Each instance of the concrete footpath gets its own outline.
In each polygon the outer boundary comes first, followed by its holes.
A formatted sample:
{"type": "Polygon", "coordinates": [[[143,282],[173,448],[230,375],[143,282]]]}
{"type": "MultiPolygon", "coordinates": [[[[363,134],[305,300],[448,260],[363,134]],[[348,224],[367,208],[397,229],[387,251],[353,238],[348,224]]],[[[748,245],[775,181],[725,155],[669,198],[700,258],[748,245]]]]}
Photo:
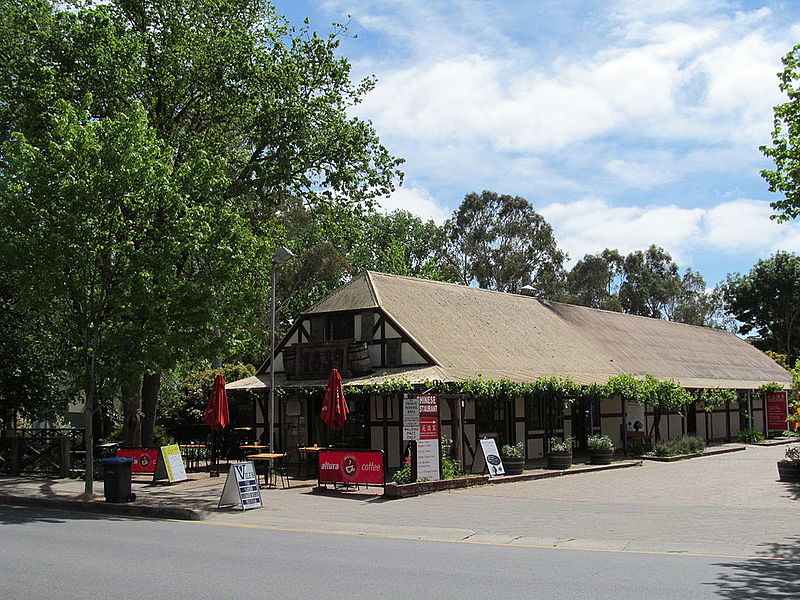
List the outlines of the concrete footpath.
{"type": "MultiPolygon", "coordinates": [[[[289,489],[262,489],[263,508],[246,511],[216,508],[226,476],[211,478],[206,473],[192,474],[189,481],[170,485],[156,484],[136,477],[132,486],[138,500],[129,504],[106,504],[101,496],[88,500],[81,498],[84,484],[81,480],[0,477],[0,504],[39,506],[136,517],[200,520],[216,524],[277,529],[540,546],[575,547],[629,551],[704,552],[753,555],[766,542],[800,535],[800,486],[778,482],[775,462],[783,456],[785,447],[747,446],[746,450],[669,463],[647,463],[638,467],[588,472],[567,476],[482,486],[395,500],[383,498],[380,489],[315,493],[315,481],[294,481],[289,489]]],[[[102,494],[102,482],[96,482],[95,493],[102,494]]]]}
{"type": "MultiPolygon", "coordinates": [[[[105,502],[104,494],[104,481],[95,481],[93,494],[88,497],[85,493],[85,483],[82,479],[37,477],[33,476],[16,477],[0,476],[0,504],[32,506],[114,515],[186,520],[214,520],[225,515],[234,516],[243,514],[240,507],[218,507],[220,496],[227,477],[227,465],[222,465],[221,476],[213,477],[207,472],[188,472],[188,480],[171,484],[152,481],[152,476],[133,474],[131,488],[136,497],[135,501],[126,503],[105,502]]],[[[283,509],[304,505],[304,496],[324,497],[335,504],[335,499],[359,499],[363,501],[386,501],[381,488],[363,488],[351,490],[338,490],[331,488],[319,488],[315,479],[289,478],[289,486],[265,487],[261,489],[262,501],[267,508],[283,509]]],[[[489,485],[496,485],[563,476],[583,474],[606,470],[641,466],[641,460],[619,460],[607,466],[594,466],[578,463],[566,471],[555,471],[542,468],[526,470],[522,475],[496,477],[489,485]]]]}

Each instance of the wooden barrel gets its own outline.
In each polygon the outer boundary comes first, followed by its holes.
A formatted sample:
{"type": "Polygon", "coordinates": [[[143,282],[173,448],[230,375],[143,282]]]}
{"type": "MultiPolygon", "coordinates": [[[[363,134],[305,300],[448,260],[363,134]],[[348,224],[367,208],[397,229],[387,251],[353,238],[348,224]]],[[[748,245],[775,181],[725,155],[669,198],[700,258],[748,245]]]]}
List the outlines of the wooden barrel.
{"type": "Polygon", "coordinates": [[[572,463],[572,452],[555,452],[551,451],[547,456],[547,465],[548,469],[567,469],[571,467],[572,463]]]}
{"type": "Polygon", "coordinates": [[[297,351],[295,347],[285,347],[282,351],[284,369],[287,379],[291,379],[295,378],[296,372],[296,361],[297,351]]]}
{"type": "Polygon", "coordinates": [[[356,376],[367,375],[373,371],[369,353],[366,342],[360,341],[349,343],[348,350],[348,366],[351,376],[356,376]]]}

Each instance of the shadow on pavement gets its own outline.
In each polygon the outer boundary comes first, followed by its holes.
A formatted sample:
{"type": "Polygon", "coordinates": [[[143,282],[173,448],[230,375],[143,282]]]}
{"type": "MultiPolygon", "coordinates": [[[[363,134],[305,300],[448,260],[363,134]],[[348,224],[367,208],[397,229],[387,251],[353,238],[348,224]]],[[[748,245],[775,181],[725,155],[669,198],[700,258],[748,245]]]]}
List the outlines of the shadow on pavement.
{"type": "Polygon", "coordinates": [[[794,500],[800,500],[800,483],[795,483],[781,482],[784,487],[786,491],[786,497],[792,498],[794,500]]]}
{"type": "Polygon", "coordinates": [[[763,558],[759,558],[729,563],[718,563],[714,565],[723,569],[716,583],[706,585],[716,585],[718,597],[731,599],[754,598],[761,600],[795,599],[800,597],[800,538],[788,539],[783,543],[772,543],[764,545],[763,558]]]}
{"type": "Polygon", "coordinates": [[[46,508],[0,505],[0,525],[18,525],[37,522],[57,524],[75,520],[108,521],[113,520],[118,521],[129,520],[130,517],[62,510],[46,508]]]}

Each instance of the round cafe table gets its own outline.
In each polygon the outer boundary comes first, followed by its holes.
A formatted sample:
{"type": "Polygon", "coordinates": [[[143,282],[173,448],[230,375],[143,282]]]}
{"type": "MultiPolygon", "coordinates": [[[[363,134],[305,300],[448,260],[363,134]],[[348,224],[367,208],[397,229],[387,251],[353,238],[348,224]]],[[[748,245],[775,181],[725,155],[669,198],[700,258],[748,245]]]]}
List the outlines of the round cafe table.
{"type": "Polygon", "coordinates": [[[277,487],[276,475],[280,473],[282,480],[283,487],[290,487],[288,483],[288,478],[283,470],[283,460],[288,455],[285,453],[259,453],[247,455],[247,459],[253,461],[256,465],[260,462],[265,464],[265,469],[264,474],[266,487],[277,487]]]}

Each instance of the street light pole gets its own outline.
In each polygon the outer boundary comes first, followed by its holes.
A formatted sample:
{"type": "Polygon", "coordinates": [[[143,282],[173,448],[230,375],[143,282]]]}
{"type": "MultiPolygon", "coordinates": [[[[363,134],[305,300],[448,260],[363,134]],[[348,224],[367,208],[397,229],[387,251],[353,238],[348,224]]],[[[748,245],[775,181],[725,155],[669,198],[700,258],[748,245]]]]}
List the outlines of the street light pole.
{"type": "Polygon", "coordinates": [[[294,256],[292,252],[285,247],[281,247],[273,254],[271,273],[271,313],[270,346],[271,350],[270,361],[269,412],[269,452],[275,453],[274,438],[275,414],[275,369],[274,365],[275,355],[276,300],[276,292],[277,266],[285,263],[294,256]]]}

